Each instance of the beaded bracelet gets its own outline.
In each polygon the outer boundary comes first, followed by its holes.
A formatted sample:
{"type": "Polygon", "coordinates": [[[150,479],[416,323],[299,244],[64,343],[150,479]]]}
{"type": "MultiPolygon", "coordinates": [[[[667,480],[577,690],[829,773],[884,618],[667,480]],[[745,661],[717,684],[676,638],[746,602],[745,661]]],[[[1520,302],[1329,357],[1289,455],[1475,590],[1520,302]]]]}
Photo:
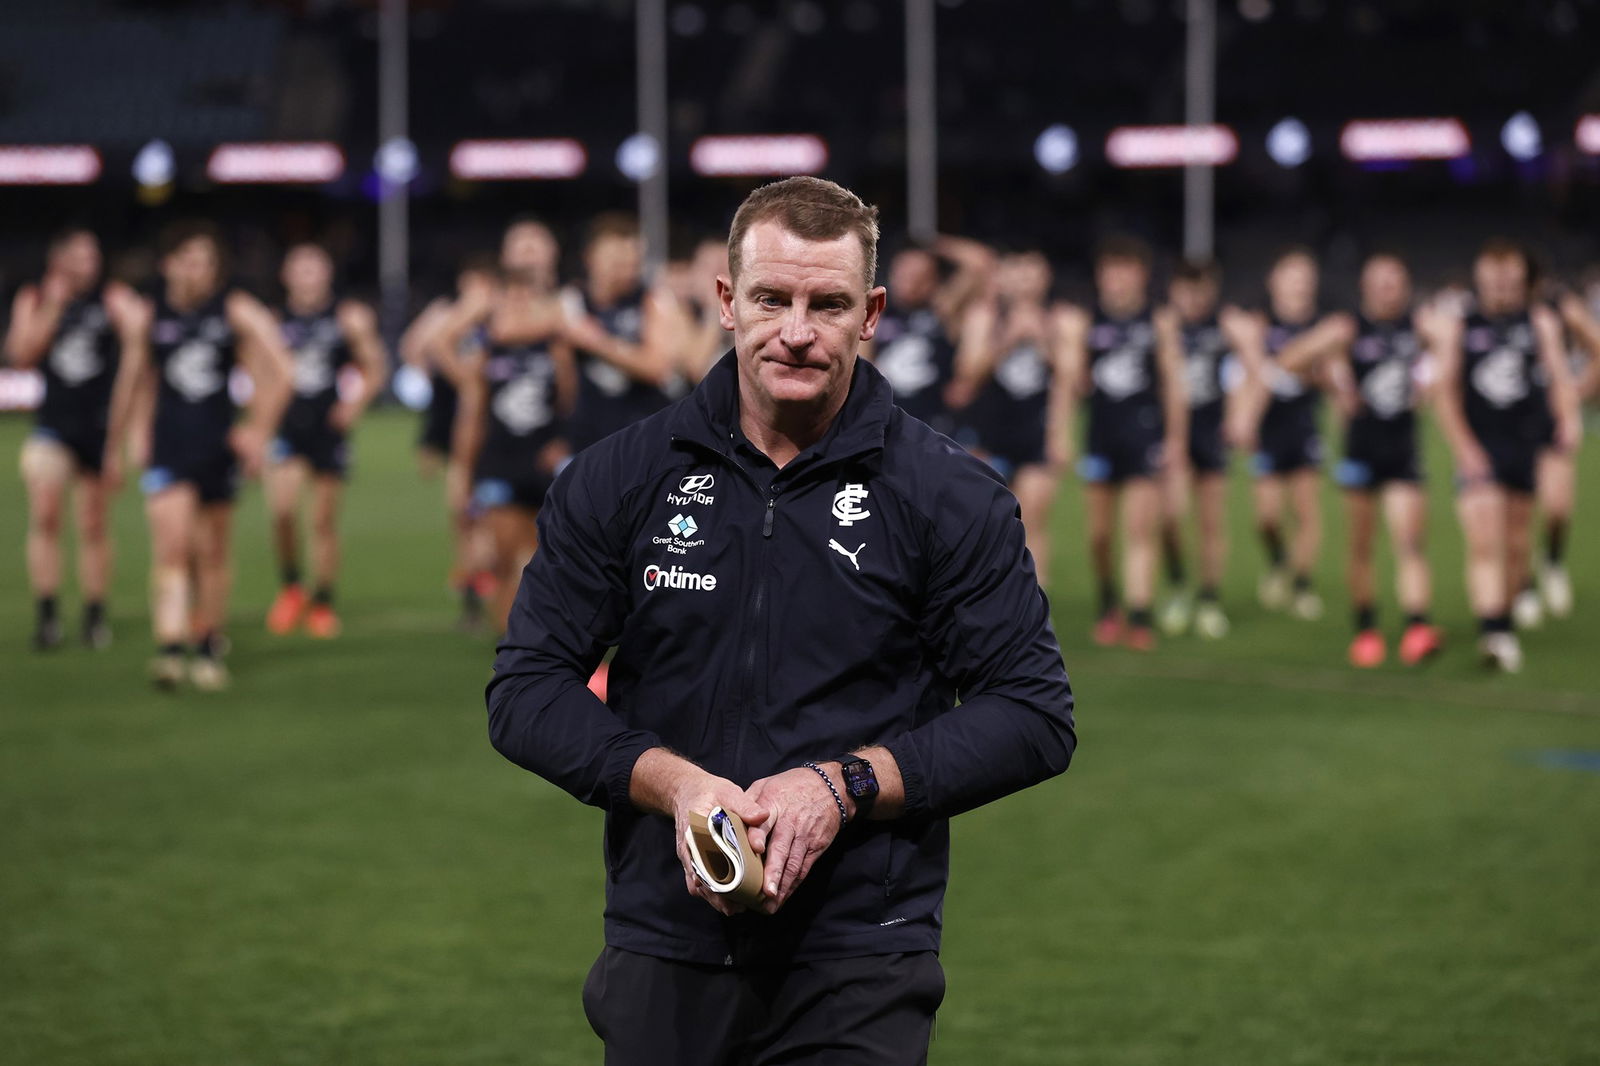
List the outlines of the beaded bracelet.
{"type": "Polygon", "coordinates": [[[848,818],[846,807],[838,791],[833,784],[827,772],[814,762],[807,762],[802,764],[819,775],[832,795],[838,808],[842,828],[847,824],[848,818]]]}

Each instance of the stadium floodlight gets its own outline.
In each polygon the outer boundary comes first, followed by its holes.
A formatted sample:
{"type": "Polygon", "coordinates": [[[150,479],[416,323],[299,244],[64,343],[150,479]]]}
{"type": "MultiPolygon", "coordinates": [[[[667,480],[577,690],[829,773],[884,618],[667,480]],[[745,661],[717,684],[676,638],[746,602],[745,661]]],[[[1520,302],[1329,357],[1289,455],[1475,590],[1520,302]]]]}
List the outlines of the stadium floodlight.
{"type": "Polygon", "coordinates": [[[814,134],[787,135],[703,136],[696,140],[690,149],[690,163],[695,172],[703,176],[782,176],[819,173],[828,163],[828,148],[823,138],[814,134]]]}
{"type": "Polygon", "coordinates": [[[1148,168],[1227,165],[1237,157],[1238,139],[1231,127],[1220,124],[1205,125],[1129,126],[1113,129],[1106,140],[1106,156],[1113,166],[1124,168],[1148,168]]]}
{"type": "Polygon", "coordinates": [[[465,140],[456,144],[450,154],[451,175],[462,180],[519,180],[570,179],[581,175],[587,168],[587,151],[579,141],[569,138],[550,139],[490,140],[465,140]]]}
{"type": "Polygon", "coordinates": [[[390,186],[405,186],[416,178],[419,168],[419,156],[415,145],[408,137],[396,136],[385,141],[377,150],[374,156],[374,168],[382,180],[390,186]]]}
{"type": "Polygon", "coordinates": [[[171,184],[176,175],[176,164],[174,152],[166,140],[154,139],[142,146],[132,162],[132,174],[136,182],[143,188],[158,188],[171,184]]]}
{"type": "Polygon", "coordinates": [[[1311,155],[1311,135],[1303,121],[1293,117],[1286,117],[1272,126],[1267,135],[1266,148],[1270,157],[1280,166],[1289,169],[1301,166],[1311,155]]]}
{"type": "Polygon", "coordinates": [[[1451,159],[1463,157],[1471,151],[1471,138],[1465,126],[1458,118],[1423,118],[1392,120],[1358,120],[1347,123],[1341,132],[1340,143],[1344,155],[1353,162],[1382,162],[1402,160],[1451,159]]]}
{"type": "Polygon", "coordinates": [[[81,185],[93,183],[102,173],[102,160],[97,150],[87,145],[53,145],[49,146],[16,145],[0,147],[0,185],[81,185]]]}
{"type": "Polygon", "coordinates": [[[224,184],[319,184],[337,180],[344,173],[345,159],[342,150],[332,142],[257,142],[221,144],[213,150],[208,162],[207,172],[212,181],[224,184]]]}
{"type": "Polygon", "coordinates": [[[616,165],[624,176],[637,183],[646,181],[656,174],[661,164],[661,148],[655,137],[641,130],[623,140],[616,153],[616,165]]]}
{"type": "Polygon", "coordinates": [[[1066,173],[1076,164],[1078,157],[1078,139],[1073,129],[1069,126],[1057,123],[1050,126],[1040,133],[1034,144],[1034,155],[1039,166],[1048,173],[1055,175],[1066,173]]]}
{"type": "Polygon", "coordinates": [[[1543,152],[1542,135],[1538,122],[1526,111],[1519,111],[1507,120],[1501,129],[1501,142],[1507,153],[1513,158],[1519,161],[1530,161],[1543,152]]]}
{"type": "Polygon", "coordinates": [[[1580,118],[1575,129],[1575,142],[1578,149],[1583,152],[1590,154],[1600,154],[1600,114],[1586,114],[1580,118]]]}

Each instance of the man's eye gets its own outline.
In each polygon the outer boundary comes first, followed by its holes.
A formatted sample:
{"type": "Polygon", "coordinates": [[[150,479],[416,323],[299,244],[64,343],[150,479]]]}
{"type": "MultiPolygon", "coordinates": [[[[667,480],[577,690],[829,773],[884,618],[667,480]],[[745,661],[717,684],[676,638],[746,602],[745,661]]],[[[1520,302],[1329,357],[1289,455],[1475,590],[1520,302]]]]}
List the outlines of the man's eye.
{"type": "Polygon", "coordinates": [[[755,299],[759,306],[770,308],[775,308],[781,305],[781,301],[775,296],[771,294],[762,294],[755,299]]]}

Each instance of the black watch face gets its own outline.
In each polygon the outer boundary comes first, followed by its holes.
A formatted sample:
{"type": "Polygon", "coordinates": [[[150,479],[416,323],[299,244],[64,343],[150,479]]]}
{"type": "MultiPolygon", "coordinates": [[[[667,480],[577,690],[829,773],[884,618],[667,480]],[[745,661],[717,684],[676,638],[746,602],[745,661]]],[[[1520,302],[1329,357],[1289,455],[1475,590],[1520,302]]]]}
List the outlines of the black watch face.
{"type": "Polygon", "coordinates": [[[875,795],[879,788],[870,763],[861,760],[844,764],[842,771],[848,790],[852,797],[858,798],[869,795],[875,795]]]}

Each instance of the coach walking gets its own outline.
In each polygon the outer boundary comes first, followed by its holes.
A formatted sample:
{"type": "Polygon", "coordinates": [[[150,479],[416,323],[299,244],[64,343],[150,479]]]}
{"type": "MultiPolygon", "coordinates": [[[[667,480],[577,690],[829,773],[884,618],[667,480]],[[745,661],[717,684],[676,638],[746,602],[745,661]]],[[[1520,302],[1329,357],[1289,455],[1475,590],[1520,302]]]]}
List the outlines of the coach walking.
{"type": "Polygon", "coordinates": [[[875,287],[877,211],[832,182],[796,177],[757,189],[738,209],[729,238],[730,276],[718,279],[722,323],[736,345],[685,400],[583,451],[556,481],[540,518],[541,547],[525,572],[487,694],[492,741],[504,756],[607,812],[605,948],[584,986],[584,1007],[611,1064],[923,1063],[945,982],[937,958],[948,869],[948,818],[1064,771],[1075,747],[1071,692],[1012,497],[982,464],[895,407],[890,386],[856,349],[873,335],[886,295],[875,287]],[[741,815],[764,862],[764,900],[746,913],[699,884],[682,843],[688,819],[717,805],[741,815]],[[585,681],[614,644],[607,704],[590,695],[585,681]]]}

